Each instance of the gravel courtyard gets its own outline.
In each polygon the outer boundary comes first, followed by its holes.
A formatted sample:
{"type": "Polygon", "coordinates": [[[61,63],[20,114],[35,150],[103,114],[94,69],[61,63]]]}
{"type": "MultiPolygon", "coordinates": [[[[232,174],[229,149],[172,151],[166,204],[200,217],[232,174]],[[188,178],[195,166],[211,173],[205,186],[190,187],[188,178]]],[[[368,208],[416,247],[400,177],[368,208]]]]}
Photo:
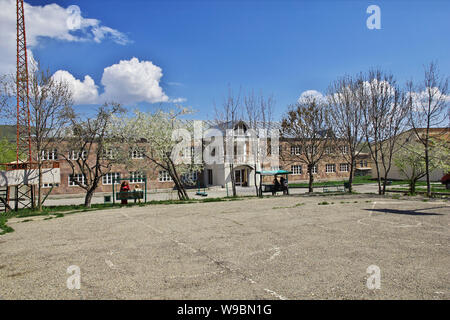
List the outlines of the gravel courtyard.
{"type": "Polygon", "coordinates": [[[308,196],[296,196],[207,203],[172,205],[158,205],[77,213],[62,218],[12,223],[15,232],[0,236],[0,299],[292,299],[450,299],[450,217],[450,202],[401,200],[364,195],[308,196]],[[81,273],[81,289],[68,290],[66,283],[68,277],[67,268],[74,265],[79,266],[81,273]],[[367,267],[377,265],[381,271],[381,289],[370,290],[365,284],[369,275],[367,267]],[[318,205],[325,200],[328,204],[318,205]]]}

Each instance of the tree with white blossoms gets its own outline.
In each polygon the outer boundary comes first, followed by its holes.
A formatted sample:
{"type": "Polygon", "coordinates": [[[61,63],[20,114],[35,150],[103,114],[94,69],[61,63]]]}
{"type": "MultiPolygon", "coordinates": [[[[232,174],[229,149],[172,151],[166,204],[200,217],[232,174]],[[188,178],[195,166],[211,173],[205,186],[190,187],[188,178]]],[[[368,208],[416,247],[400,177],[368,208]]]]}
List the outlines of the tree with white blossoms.
{"type": "Polygon", "coordinates": [[[415,187],[418,180],[426,176],[428,170],[432,171],[436,169],[441,169],[445,172],[450,172],[450,154],[447,142],[440,139],[431,139],[428,157],[428,167],[427,164],[427,160],[423,151],[423,146],[421,142],[417,141],[411,142],[401,147],[394,155],[394,163],[401,173],[408,181],[410,194],[415,194],[415,187]]]}
{"type": "Polygon", "coordinates": [[[431,142],[432,137],[441,137],[446,135],[448,131],[450,123],[450,115],[449,111],[450,97],[448,94],[449,78],[440,73],[437,65],[433,62],[425,67],[423,81],[417,85],[410,81],[407,85],[409,111],[408,116],[409,124],[412,128],[422,146],[425,158],[427,189],[427,195],[431,196],[430,174],[431,170],[429,167],[431,142]]]}
{"type": "Polygon", "coordinates": [[[116,137],[121,141],[137,147],[145,161],[140,163],[141,169],[147,168],[150,166],[166,171],[174,183],[180,200],[185,200],[189,199],[184,183],[183,176],[193,172],[197,172],[202,168],[201,161],[194,161],[194,156],[191,152],[193,144],[191,137],[193,137],[193,122],[179,118],[193,112],[189,109],[178,106],[175,110],[167,111],[159,110],[155,112],[147,112],[135,111],[133,116],[128,118],[116,118],[112,129],[116,137]]]}

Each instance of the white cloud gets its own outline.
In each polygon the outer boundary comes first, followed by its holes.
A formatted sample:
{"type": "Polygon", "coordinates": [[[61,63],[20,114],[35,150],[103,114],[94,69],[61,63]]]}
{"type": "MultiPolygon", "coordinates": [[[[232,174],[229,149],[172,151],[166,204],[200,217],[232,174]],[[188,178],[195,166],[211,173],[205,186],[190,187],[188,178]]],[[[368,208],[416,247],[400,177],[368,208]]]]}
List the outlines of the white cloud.
{"type": "Polygon", "coordinates": [[[63,70],[58,70],[53,76],[54,79],[58,81],[62,81],[66,82],[71,90],[73,95],[73,99],[76,104],[88,104],[97,103],[99,99],[98,88],[93,79],[88,75],[85,76],[83,81],[78,80],[71,74],[67,71],[63,70]]]}
{"type": "Polygon", "coordinates": [[[98,104],[112,101],[121,103],[127,105],[143,102],[154,103],[162,102],[181,103],[186,101],[186,98],[176,98],[170,99],[165,93],[160,84],[163,74],[161,68],[155,65],[150,61],[139,61],[136,57],[129,60],[122,60],[118,63],[105,68],[102,76],[101,83],[104,88],[104,92],[100,94],[98,87],[90,76],[86,75],[83,81],[75,78],[72,74],[64,70],[59,70],[52,76],[59,81],[64,81],[68,83],[73,93],[74,104],[98,104]]]}
{"type": "Polygon", "coordinates": [[[305,90],[300,96],[298,100],[299,104],[309,98],[312,98],[319,102],[325,102],[326,100],[326,99],[322,93],[318,91],[314,90],[305,90]]]}
{"type": "Polygon", "coordinates": [[[434,87],[418,92],[412,92],[410,95],[408,92],[408,98],[411,97],[413,109],[417,112],[425,112],[428,107],[429,97],[430,95],[434,98],[432,100],[433,102],[431,106],[432,110],[435,107],[437,102],[441,103],[450,104],[450,95],[446,95],[440,91],[438,87],[434,87]]]}
{"type": "Polygon", "coordinates": [[[185,98],[177,98],[169,100],[174,103],[180,103],[185,102],[188,100],[185,98]]]}
{"type": "MultiPolygon", "coordinates": [[[[64,41],[89,41],[100,42],[107,37],[118,44],[126,44],[130,42],[125,34],[106,26],[102,26],[100,21],[96,19],[90,19],[82,17],[79,7],[75,6],[71,6],[67,9],[55,4],[51,4],[43,6],[33,6],[26,3],[24,5],[27,43],[29,49],[38,45],[41,38],[44,37],[56,39],[64,41]]],[[[0,0],[0,52],[2,52],[0,59],[0,74],[15,72],[16,62],[16,4],[14,0],[0,0]]]]}
{"type": "Polygon", "coordinates": [[[160,85],[160,80],[163,74],[161,68],[155,65],[150,61],[140,61],[134,57],[129,60],[122,60],[118,63],[104,69],[103,75],[101,81],[105,90],[101,97],[104,100],[110,100],[129,104],[139,102],[147,102],[151,103],[160,102],[168,102],[169,98],[164,92],[160,85]]]}

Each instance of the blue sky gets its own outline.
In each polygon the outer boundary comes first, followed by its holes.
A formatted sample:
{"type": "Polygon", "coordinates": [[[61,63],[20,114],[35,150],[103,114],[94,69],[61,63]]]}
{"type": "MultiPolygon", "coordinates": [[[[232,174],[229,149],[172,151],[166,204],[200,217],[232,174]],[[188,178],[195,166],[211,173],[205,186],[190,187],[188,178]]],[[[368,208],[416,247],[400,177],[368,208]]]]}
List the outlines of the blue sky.
{"type": "MultiPolygon", "coordinates": [[[[311,1],[226,1],[142,1],[28,1],[32,6],[42,6],[53,2],[64,8],[74,4],[80,7],[82,17],[97,19],[103,25],[118,31],[128,38],[128,44],[120,44],[107,36],[101,41],[68,41],[53,37],[39,37],[32,49],[33,55],[53,71],[65,70],[81,81],[87,74],[93,79],[100,93],[104,90],[102,83],[105,68],[135,57],[141,61],[150,61],[162,70],[159,86],[169,102],[179,98],[187,99],[182,103],[199,111],[195,117],[204,119],[213,117],[213,103],[220,105],[227,93],[228,86],[274,95],[276,102],[276,118],[280,117],[290,104],[295,102],[303,91],[310,90],[325,92],[330,82],[340,76],[365,71],[372,67],[380,67],[395,74],[400,83],[410,79],[421,80],[424,64],[436,60],[443,74],[450,75],[450,1],[311,1]],[[365,10],[372,3],[381,8],[381,30],[370,30],[365,26],[369,15],[365,10]]],[[[155,110],[161,103],[137,102],[126,103],[126,98],[123,103],[131,109],[137,106],[143,110],[155,110]]],[[[89,110],[92,106],[83,104],[79,109],[89,110]]]]}

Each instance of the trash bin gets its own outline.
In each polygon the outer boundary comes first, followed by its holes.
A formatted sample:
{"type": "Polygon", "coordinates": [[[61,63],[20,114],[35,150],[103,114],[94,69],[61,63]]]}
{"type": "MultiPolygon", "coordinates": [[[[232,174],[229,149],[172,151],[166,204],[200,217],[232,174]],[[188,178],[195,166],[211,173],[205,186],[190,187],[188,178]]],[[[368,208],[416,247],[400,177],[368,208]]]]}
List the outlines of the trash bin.
{"type": "Polygon", "coordinates": [[[104,198],[104,203],[111,203],[111,195],[105,195],[104,198]]]}
{"type": "Polygon", "coordinates": [[[350,183],[348,182],[344,182],[344,187],[345,189],[349,189],[350,185],[350,183]]]}

